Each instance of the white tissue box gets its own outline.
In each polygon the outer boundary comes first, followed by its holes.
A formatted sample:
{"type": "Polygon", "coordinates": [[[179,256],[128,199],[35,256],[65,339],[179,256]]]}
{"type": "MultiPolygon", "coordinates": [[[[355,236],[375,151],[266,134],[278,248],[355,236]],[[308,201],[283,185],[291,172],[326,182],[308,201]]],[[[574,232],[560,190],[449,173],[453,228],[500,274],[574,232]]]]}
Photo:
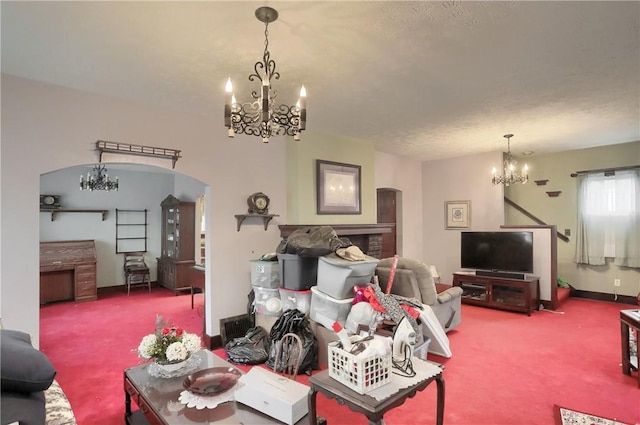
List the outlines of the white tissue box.
{"type": "Polygon", "coordinates": [[[293,425],[308,413],[307,397],[310,387],[272,372],[260,367],[254,367],[238,380],[245,385],[235,391],[235,400],[289,425],[293,425]]]}

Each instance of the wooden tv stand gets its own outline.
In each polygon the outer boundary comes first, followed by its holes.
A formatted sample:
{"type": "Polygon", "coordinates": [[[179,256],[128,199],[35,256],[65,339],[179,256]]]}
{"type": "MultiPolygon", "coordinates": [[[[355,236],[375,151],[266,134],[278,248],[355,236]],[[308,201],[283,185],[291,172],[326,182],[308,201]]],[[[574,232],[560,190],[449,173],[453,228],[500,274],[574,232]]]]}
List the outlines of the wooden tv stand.
{"type": "Polygon", "coordinates": [[[453,273],[453,285],[463,288],[463,294],[461,299],[462,303],[527,313],[530,317],[532,311],[536,309],[540,301],[539,296],[539,277],[525,277],[525,279],[516,279],[497,277],[479,276],[472,273],[453,273]]]}

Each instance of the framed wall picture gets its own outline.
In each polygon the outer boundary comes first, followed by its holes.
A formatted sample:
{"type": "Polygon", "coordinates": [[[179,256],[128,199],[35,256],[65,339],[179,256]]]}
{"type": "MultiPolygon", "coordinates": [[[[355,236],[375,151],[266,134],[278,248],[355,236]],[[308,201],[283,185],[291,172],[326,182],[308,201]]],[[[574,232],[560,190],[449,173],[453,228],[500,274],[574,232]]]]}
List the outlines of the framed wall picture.
{"type": "Polygon", "coordinates": [[[470,201],[445,201],[445,229],[462,229],[470,227],[470,201]]]}
{"type": "Polygon", "coordinates": [[[361,166],[321,160],[316,160],[316,170],[317,214],[361,214],[361,166]]]}

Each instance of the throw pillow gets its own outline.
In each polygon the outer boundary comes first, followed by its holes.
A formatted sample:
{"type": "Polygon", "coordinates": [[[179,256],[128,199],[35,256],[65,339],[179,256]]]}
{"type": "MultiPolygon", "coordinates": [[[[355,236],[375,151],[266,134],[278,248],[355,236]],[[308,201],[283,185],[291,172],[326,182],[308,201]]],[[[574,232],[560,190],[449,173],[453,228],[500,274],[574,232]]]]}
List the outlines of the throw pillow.
{"type": "Polygon", "coordinates": [[[27,393],[46,390],[53,381],[56,371],[46,355],[32,346],[29,335],[20,331],[0,329],[0,383],[3,392],[8,391],[27,393]]]}

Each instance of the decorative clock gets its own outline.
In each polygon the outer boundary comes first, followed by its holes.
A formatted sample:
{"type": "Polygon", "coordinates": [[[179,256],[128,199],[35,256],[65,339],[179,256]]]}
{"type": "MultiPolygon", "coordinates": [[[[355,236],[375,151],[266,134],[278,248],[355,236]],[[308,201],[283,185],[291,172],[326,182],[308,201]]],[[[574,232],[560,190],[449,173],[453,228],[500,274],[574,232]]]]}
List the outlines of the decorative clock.
{"type": "Polygon", "coordinates": [[[57,209],[61,208],[60,201],[60,195],[40,195],[40,209],[57,209]]]}
{"type": "Polygon", "coordinates": [[[270,201],[269,197],[265,194],[261,192],[257,192],[250,195],[247,199],[247,203],[249,208],[248,211],[251,214],[257,214],[264,215],[268,214],[268,209],[270,201]]]}

